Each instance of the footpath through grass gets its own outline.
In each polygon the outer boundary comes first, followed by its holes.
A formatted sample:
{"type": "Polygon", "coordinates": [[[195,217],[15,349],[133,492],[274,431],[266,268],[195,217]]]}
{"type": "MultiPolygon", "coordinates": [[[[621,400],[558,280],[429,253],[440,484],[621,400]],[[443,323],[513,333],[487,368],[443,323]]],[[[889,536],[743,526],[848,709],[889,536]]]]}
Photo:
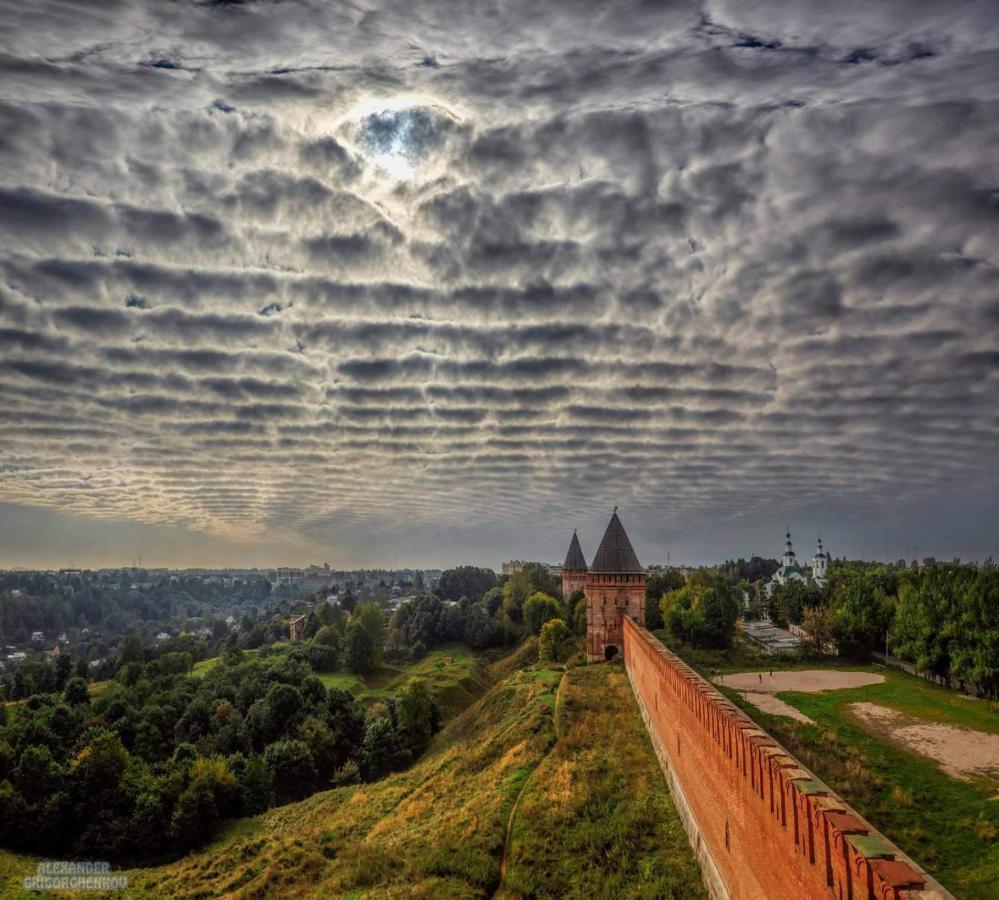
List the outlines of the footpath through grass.
{"type": "MultiPolygon", "coordinates": [[[[931,723],[940,723],[994,734],[999,732],[999,717],[994,704],[968,698],[914,676],[881,667],[838,664],[835,668],[879,672],[887,679],[881,684],[816,693],[782,692],[776,695],[816,721],[814,725],[768,714],[743,701],[741,693],[719,685],[722,691],[819,777],[953,893],[967,900],[990,900],[995,897],[999,876],[999,786],[994,779],[959,780],[946,774],[934,761],[866,728],[851,712],[850,705],[861,701],[878,704],[931,723]]],[[[770,668],[768,658],[742,668],[747,653],[736,650],[736,664],[723,654],[691,654],[680,647],[679,652],[706,677],[710,667],[727,672],[770,668]]],[[[773,669],[814,669],[822,665],[780,662],[773,669]]]]}
{"type": "Polygon", "coordinates": [[[699,871],[643,724],[621,663],[571,668],[560,692],[557,716],[559,740],[537,770],[521,798],[513,823],[505,882],[497,896],[549,898],[706,898],[699,871]]]}

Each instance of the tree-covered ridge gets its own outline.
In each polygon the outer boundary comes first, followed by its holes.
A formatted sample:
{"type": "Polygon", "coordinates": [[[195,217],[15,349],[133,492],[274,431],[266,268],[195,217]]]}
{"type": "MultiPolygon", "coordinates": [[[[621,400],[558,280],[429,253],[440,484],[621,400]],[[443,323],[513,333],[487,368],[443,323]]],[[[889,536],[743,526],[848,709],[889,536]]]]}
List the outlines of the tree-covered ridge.
{"type": "MultiPolygon", "coordinates": [[[[9,722],[0,721],[0,843],[7,847],[52,855],[93,855],[122,861],[173,856],[204,841],[222,819],[253,814],[334,786],[376,779],[409,763],[423,751],[442,720],[438,702],[427,681],[414,679],[391,692],[369,693],[366,708],[339,685],[368,675],[374,679],[420,659],[431,649],[460,641],[477,650],[517,643],[527,627],[504,610],[505,593],[479,570],[462,566],[443,582],[483,593],[451,600],[434,593],[406,600],[392,612],[373,600],[358,601],[347,591],[334,603],[319,595],[300,600],[301,639],[287,642],[288,617],[277,609],[266,619],[248,614],[219,640],[221,655],[203,663],[208,643],[193,634],[153,641],[136,632],[123,637],[114,649],[113,678],[91,692],[87,685],[88,664],[63,652],[53,660],[41,655],[20,664],[0,682],[0,698],[11,698],[9,722]]],[[[533,570],[522,586],[536,587],[533,570]]],[[[559,611],[558,600],[546,598],[559,611]]]]}
{"type": "Polygon", "coordinates": [[[437,706],[424,684],[415,680],[394,695],[364,710],[347,690],[327,689],[301,656],[252,659],[235,649],[199,679],[187,676],[189,660],[175,653],[144,663],[129,662],[120,681],[91,699],[79,679],[69,678],[62,694],[36,694],[8,714],[10,721],[0,731],[0,841],[8,847],[42,853],[134,860],[178,854],[206,839],[221,819],[251,814],[332,786],[377,778],[406,764],[422,752],[441,722],[437,706]]]}

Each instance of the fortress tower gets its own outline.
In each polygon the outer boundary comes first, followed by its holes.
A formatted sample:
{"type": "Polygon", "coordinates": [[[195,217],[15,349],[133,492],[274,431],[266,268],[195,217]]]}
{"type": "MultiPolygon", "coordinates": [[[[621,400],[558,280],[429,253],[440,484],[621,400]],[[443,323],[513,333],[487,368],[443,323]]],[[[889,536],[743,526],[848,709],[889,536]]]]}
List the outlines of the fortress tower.
{"type": "Polygon", "coordinates": [[[587,565],[575,530],[562,569],[562,593],[563,601],[569,603],[574,592],[585,588],[587,572],[587,565]]]}
{"type": "Polygon", "coordinates": [[[584,589],[586,600],[587,624],[587,662],[595,662],[610,659],[620,653],[623,647],[622,616],[626,613],[640,625],[645,625],[646,576],[620,520],[616,507],[585,579],[584,589]]]}

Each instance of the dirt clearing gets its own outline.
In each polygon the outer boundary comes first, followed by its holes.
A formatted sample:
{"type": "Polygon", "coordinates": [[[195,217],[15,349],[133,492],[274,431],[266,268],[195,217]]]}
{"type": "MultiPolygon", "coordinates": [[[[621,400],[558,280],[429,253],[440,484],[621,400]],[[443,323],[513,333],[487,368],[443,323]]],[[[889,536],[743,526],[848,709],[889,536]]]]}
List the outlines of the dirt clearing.
{"type": "Polygon", "coordinates": [[[815,723],[812,719],[791,705],[774,695],[780,692],[795,691],[808,693],[865,686],[884,682],[884,676],[872,673],[829,670],[806,670],[802,671],[780,671],[773,673],[744,672],[717,676],[714,682],[743,692],[745,699],[762,711],[770,714],[788,717],[804,723],[815,723]]]}
{"type": "Polygon", "coordinates": [[[859,702],[850,705],[851,712],[869,729],[903,747],[933,759],[952,777],[969,780],[972,775],[999,776],[999,735],[942,724],[928,722],[873,703],[859,702]]]}
{"type": "Polygon", "coordinates": [[[831,690],[854,688],[883,683],[885,679],[883,675],[869,672],[842,671],[830,669],[797,670],[768,673],[746,672],[722,675],[715,678],[716,683],[738,690],[772,694],[793,691],[809,693],[831,690]]]}

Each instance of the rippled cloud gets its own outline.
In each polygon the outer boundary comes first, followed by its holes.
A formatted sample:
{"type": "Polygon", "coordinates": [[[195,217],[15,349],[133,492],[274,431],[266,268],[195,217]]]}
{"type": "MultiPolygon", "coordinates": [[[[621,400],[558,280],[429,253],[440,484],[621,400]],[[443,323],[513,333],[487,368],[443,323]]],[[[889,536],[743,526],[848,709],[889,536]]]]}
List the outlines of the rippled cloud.
{"type": "Polygon", "coordinates": [[[111,2],[92,5],[0,2],[0,535],[17,538],[0,562],[111,562],[129,522],[151,561],[273,564],[327,559],[342,564],[496,562],[507,556],[561,557],[572,526],[595,539],[611,505],[620,505],[644,562],[777,552],[787,524],[808,544],[819,529],[835,554],[988,556],[999,538],[999,417],[999,23],[990,2],[787,3],[529,3],[111,2]]]}

